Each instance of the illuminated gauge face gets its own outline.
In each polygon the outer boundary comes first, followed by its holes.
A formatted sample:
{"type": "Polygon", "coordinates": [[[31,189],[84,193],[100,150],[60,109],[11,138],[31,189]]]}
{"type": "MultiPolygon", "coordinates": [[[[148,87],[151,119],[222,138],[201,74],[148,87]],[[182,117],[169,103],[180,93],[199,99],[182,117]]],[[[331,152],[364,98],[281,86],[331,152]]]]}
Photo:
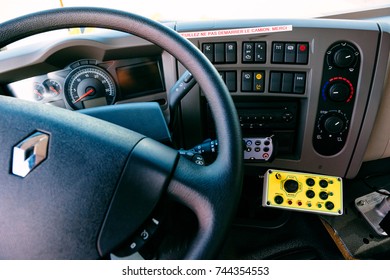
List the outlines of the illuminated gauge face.
{"type": "Polygon", "coordinates": [[[44,99],[45,89],[42,85],[43,84],[35,83],[33,89],[33,96],[36,101],[40,101],[44,99]]]}
{"type": "Polygon", "coordinates": [[[116,96],[116,89],[114,81],[106,71],[98,67],[92,66],[83,66],[72,71],[66,79],[65,88],[65,94],[67,102],[75,110],[93,107],[113,104],[116,96]]]}
{"type": "Polygon", "coordinates": [[[49,79],[43,82],[43,85],[46,89],[47,94],[50,96],[55,97],[59,96],[61,92],[61,88],[60,84],[57,81],[49,79]]]}

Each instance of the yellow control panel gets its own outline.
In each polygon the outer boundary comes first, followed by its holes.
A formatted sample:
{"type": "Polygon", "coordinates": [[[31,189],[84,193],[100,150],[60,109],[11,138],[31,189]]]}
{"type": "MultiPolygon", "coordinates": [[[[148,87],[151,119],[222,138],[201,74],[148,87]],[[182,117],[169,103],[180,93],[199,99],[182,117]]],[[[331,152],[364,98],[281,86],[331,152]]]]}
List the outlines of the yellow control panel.
{"type": "Polygon", "coordinates": [[[266,207],[272,207],[323,214],[334,215],[343,215],[342,178],[338,177],[315,174],[303,173],[269,169],[265,174],[264,179],[263,196],[262,205],[266,207]]]}

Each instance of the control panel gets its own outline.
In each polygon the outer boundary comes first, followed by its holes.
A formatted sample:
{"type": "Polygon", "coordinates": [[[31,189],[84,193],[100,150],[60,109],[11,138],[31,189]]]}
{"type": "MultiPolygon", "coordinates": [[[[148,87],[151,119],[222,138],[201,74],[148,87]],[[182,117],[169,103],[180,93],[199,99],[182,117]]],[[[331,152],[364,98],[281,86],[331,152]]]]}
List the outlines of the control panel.
{"type": "MultiPolygon", "coordinates": [[[[238,113],[243,137],[247,140],[244,159],[249,162],[270,161],[271,154],[279,158],[297,158],[297,151],[296,142],[299,126],[301,100],[293,98],[304,98],[307,92],[308,66],[310,59],[310,43],[305,41],[255,40],[246,39],[234,41],[226,40],[210,41],[206,39],[199,44],[202,51],[205,55],[216,67],[221,77],[233,97],[238,113]],[[275,148],[270,155],[268,147],[263,147],[255,144],[257,139],[268,137],[273,134],[272,143],[275,148]],[[261,96],[271,96],[269,99],[256,99],[261,96]]],[[[216,138],[212,119],[206,104],[207,120],[205,124],[208,138],[216,138]]]]}
{"type": "Polygon", "coordinates": [[[266,207],[273,207],[291,210],[310,212],[332,215],[342,215],[343,211],[342,186],[342,179],[338,177],[314,174],[303,173],[269,169],[265,174],[264,179],[263,196],[262,205],[266,207]]]}
{"type": "MultiPolygon", "coordinates": [[[[388,58],[388,52],[382,47],[387,39],[383,36],[383,31],[376,22],[349,21],[347,30],[343,21],[292,20],[287,27],[282,22],[265,20],[248,20],[235,23],[223,21],[207,21],[200,26],[178,25],[178,30],[205,54],[219,73],[226,85],[237,109],[243,138],[262,138],[272,136],[274,147],[274,161],[258,162],[247,159],[244,163],[249,167],[273,168],[332,175],[349,178],[356,176],[365,155],[372,157],[377,153],[363,153],[367,147],[369,152],[374,145],[368,145],[375,120],[383,93],[383,87],[388,58]]],[[[196,86],[181,103],[183,126],[184,142],[187,148],[193,146],[207,138],[216,139],[217,137],[204,90],[196,86]],[[200,116],[194,114],[195,109],[200,116]]],[[[179,73],[183,73],[186,67],[180,64],[179,73]]]]}
{"type": "Polygon", "coordinates": [[[263,93],[267,92],[272,93],[304,94],[306,85],[306,72],[296,71],[273,71],[268,74],[264,67],[267,63],[285,65],[307,65],[309,61],[309,42],[296,42],[284,41],[280,42],[254,41],[243,41],[242,43],[232,42],[220,42],[216,43],[206,42],[202,44],[202,51],[211,62],[216,65],[236,65],[240,64],[254,67],[250,69],[236,72],[235,67],[227,70],[219,70],[220,74],[230,92],[249,93],[263,93]],[[270,52],[270,61],[267,61],[268,53],[266,52],[270,52]]]}
{"type": "Polygon", "coordinates": [[[273,142],[271,137],[267,137],[263,138],[243,138],[243,140],[245,144],[244,156],[244,160],[259,161],[267,161],[271,160],[272,156],[273,156],[274,148],[273,142]]]}
{"type": "Polygon", "coordinates": [[[316,126],[314,130],[313,141],[313,145],[316,151],[321,154],[327,156],[334,155],[341,151],[345,144],[348,133],[353,110],[359,73],[360,63],[360,53],[356,46],[348,42],[337,42],[331,46],[327,51],[325,57],[321,91],[318,106],[316,120],[316,126]]]}

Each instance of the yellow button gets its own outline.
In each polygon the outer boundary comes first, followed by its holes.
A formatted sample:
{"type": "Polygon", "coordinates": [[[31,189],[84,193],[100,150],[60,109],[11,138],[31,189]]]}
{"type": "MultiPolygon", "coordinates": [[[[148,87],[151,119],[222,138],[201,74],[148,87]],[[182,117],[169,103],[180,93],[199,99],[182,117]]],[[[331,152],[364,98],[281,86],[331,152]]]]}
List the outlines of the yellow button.
{"type": "Polygon", "coordinates": [[[261,80],[263,78],[262,74],[258,73],[256,76],[257,81],[258,80],[261,80]]]}

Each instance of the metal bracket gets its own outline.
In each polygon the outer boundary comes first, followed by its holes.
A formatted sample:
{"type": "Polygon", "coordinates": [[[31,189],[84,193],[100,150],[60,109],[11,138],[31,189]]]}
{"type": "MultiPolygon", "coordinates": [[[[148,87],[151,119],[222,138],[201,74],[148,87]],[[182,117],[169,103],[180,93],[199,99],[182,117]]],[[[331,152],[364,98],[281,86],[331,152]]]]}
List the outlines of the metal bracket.
{"type": "MultiPolygon", "coordinates": [[[[375,231],[378,234],[382,236],[388,236],[388,234],[381,228],[379,224],[384,218],[390,210],[390,200],[389,196],[384,195],[377,192],[374,192],[355,199],[355,205],[358,210],[369,224],[375,231]]],[[[380,192],[389,193],[387,190],[382,190],[380,192]]]]}

